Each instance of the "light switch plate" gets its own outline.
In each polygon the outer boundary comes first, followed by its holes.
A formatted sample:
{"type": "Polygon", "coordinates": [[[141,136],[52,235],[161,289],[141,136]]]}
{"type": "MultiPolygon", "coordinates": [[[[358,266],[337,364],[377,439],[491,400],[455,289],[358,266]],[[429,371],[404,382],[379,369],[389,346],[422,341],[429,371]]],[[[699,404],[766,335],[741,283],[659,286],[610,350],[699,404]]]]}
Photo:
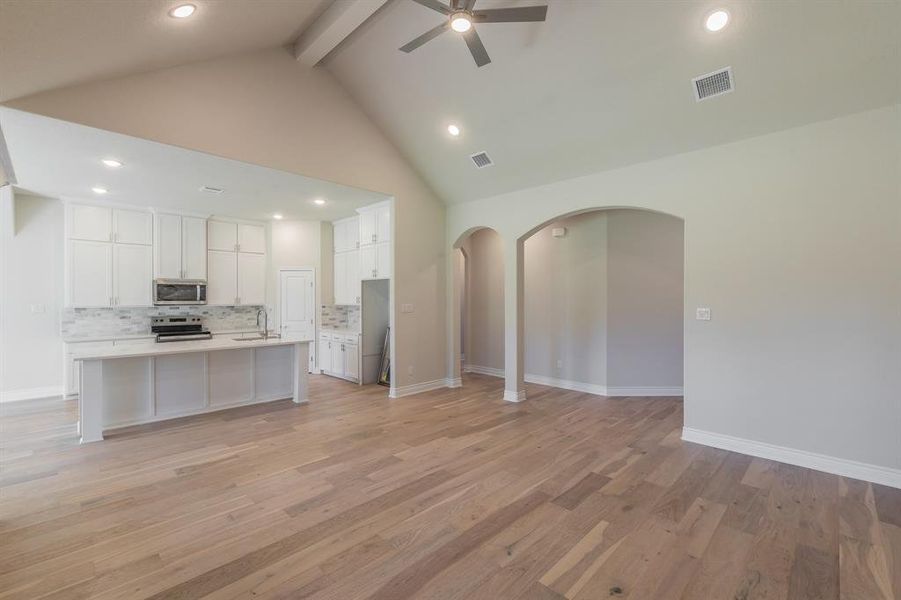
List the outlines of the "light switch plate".
{"type": "Polygon", "coordinates": [[[414,312],[414,308],[413,304],[412,304],[406,303],[408,304],[402,304],[401,308],[401,312],[404,313],[410,313],[414,312]]]}
{"type": "Polygon", "coordinates": [[[696,310],[696,320],[707,321],[711,321],[711,309],[708,307],[698,307],[696,310]]]}

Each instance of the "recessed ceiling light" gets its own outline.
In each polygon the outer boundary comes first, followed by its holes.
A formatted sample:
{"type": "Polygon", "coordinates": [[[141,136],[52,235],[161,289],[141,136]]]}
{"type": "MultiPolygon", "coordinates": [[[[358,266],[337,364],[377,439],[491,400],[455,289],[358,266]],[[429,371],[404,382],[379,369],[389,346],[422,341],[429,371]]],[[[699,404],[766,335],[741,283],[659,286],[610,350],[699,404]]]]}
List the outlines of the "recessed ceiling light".
{"type": "Polygon", "coordinates": [[[461,33],[467,32],[472,26],[471,18],[465,13],[458,13],[451,18],[451,28],[455,31],[461,33]]]}
{"type": "Polygon", "coordinates": [[[313,201],[316,205],[323,205],[327,202],[324,199],[318,198],[313,201]]]}
{"type": "Polygon", "coordinates": [[[103,187],[96,186],[91,188],[94,193],[101,195],[105,194],[109,191],[107,189],[103,187]]]}
{"type": "Polygon", "coordinates": [[[447,128],[448,133],[453,136],[459,136],[461,132],[460,128],[456,125],[454,124],[450,124],[447,128]]]}
{"type": "Polygon", "coordinates": [[[172,17],[180,19],[189,17],[195,12],[196,6],[192,4],[184,4],[176,7],[170,10],[168,14],[172,17]]]}
{"type": "Polygon", "coordinates": [[[106,166],[112,168],[118,168],[123,166],[123,163],[121,161],[114,159],[108,158],[106,159],[102,159],[102,163],[106,166]]]}
{"type": "Polygon", "coordinates": [[[717,10],[708,15],[705,22],[705,26],[708,31],[715,32],[722,30],[729,23],[729,14],[723,10],[717,10]]]}
{"type": "Polygon", "coordinates": [[[281,220],[283,217],[283,215],[278,213],[276,213],[272,215],[272,218],[276,220],[281,220]]]}

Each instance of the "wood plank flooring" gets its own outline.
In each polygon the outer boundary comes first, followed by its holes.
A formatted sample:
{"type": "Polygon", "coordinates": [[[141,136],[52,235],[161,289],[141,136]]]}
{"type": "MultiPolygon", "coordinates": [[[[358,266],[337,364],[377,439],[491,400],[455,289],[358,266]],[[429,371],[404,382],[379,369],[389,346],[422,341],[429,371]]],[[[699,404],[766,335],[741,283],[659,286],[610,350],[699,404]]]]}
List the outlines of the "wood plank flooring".
{"type": "Polygon", "coordinates": [[[682,404],[677,398],[612,399],[530,385],[528,401],[517,405],[500,401],[502,380],[470,375],[463,386],[390,401],[384,387],[359,387],[335,379],[311,377],[312,402],[302,407],[283,401],[118,431],[101,444],[77,445],[74,402],[46,400],[0,405],[0,599],[299,599],[585,600],[605,598],[706,600],[799,599],[883,600],[901,597],[901,491],[682,442],[682,404]]]}

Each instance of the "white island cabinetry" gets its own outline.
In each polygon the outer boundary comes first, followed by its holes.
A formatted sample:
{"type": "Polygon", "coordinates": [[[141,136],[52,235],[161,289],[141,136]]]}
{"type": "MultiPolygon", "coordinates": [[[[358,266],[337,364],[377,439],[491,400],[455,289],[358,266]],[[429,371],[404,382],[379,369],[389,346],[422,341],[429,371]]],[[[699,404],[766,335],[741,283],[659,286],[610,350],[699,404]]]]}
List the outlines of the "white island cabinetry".
{"type": "Polygon", "coordinates": [[[216,336],[213,340],[118,345],[107,343],[72,348],[72,360],[81,364],[79,387],[79,426],[82,443],[102,440],[104,430],[219,410],[224,408],[288,398],[297,403],[306,402],[308,393],[307,380],[309,341],[277,338],[236,340],[231,336],[216,336]]]}

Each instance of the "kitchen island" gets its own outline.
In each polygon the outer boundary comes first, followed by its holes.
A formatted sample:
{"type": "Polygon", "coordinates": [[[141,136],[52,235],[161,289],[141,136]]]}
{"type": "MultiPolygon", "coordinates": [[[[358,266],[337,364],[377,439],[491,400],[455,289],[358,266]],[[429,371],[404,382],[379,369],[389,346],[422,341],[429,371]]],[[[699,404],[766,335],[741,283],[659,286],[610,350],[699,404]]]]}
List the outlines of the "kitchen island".
{"type": "Polygon", "coordinates": [[[81,371],[79,395],[79,431],[82,443],[102,441],[104,430],[210,412],[232,407],[288,398],[299,404],[307,401],[308,385],[307,377],[310,340],[286,339],[274,337],[240,338],[225,336],[211,339],[163,343],[151,342],[89,350],[71,355],[81,371]]]}

